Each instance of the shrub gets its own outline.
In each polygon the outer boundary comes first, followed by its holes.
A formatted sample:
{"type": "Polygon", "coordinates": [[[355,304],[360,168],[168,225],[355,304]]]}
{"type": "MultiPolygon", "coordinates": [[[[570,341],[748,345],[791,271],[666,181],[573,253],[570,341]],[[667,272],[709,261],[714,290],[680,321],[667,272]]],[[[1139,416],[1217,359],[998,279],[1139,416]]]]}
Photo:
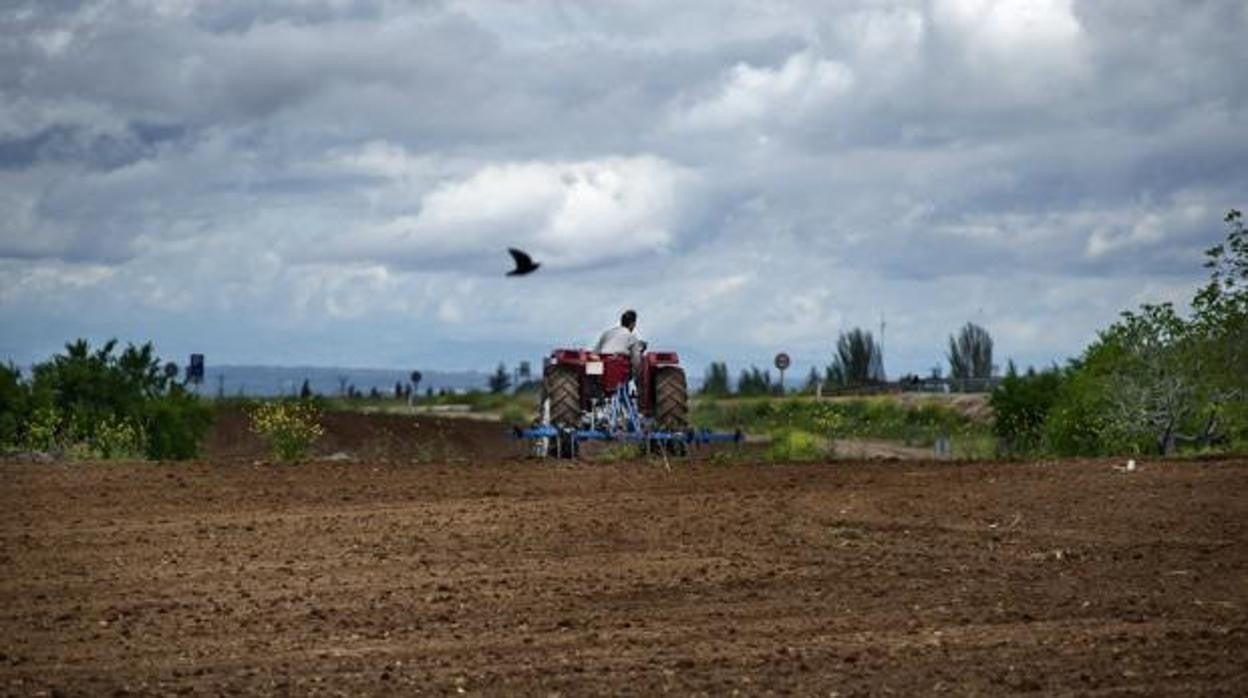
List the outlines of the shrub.
{"type": "Polygon", "coordinates": [[[0,447],[15,446],[23,442],[23,425],[29,419],[32,408],[29,387],[21,378],[21,371],[12,365],[0,365],[0,447]]]}
{"type": "Polygon", "coordinates": [[[194,395],[175,385],[168,393],[150,401],[146,409],[146,455],[153,459],[188,459],[198,455],[199,447],[213,422],[213,411],[194,395]]]}
{"type": "Polygon", "coordinates": [[[509,405],[501,412],[501,420],[504,424],[515,425],[519,425],[526,424],[531,418],[531,412],[527,412],[517,405],[509,405]]]}
{"type": "Polygon", "coordinates": [[[273,454],[277,459],[285,461],[295,461],[303,458],[311,445],[325,433],[319,422],[319,412],[314,405],[306,402],[272,401],[259,403],[250,413],[251,430],[267,442],[273,454]]]}
{"type": "Polygon", "coordinates": [[[186,392],[163,370],[151,344],[131,345],[118,354],[115,339],[94,350],[83,339],[67,344],[63,353],[35,366],[30,381],[24,381],[14,367],[0,367],[0,444],[19,444],[35,450],[62,450],[76,457],[131,457],[143,454],[153,458],[188,458],[194,456],[212,421],[212,412],[192,394],[186,392]]]}
{"type": "Polygon", "coordinates": [[[819,437],[807,431],[796,429],[780,429],[772,433],[772,440],[768,450],[768,459],[776,461],[802,461],[819,460],[825,458],[828,454],[819,437]]]}
{"type": "Polygon", "coordinates": [[[34,411],[26,425],[23,442],[23,446],[31,450],[44,451],[52,451],[61,445],[62,441],[60,437],[62,421],[59,413],[53,407],[43,407],[34,411]]]}
{"type": "Polygon", "coordinates": [[[143,455],[145,440],[142,428],[129,421],[111,415],[96,425],[94,435],[90,443],[92,453],[101,458],[107,459],[139,457],[143,455]]]}
{"type": "Polygon", "coordinates": [[[993,428],[994,434],[1002,440],[1009,451],[1017,453],[1034,453],[1042,448],[1046,421],[1059,396],[1063,381],[1063,374],[1059,369],[1053,368],[1039,373],[1031,371],[1023,375],[1008,374],[992,393],[989,401],[995,417],[993,428]]]}

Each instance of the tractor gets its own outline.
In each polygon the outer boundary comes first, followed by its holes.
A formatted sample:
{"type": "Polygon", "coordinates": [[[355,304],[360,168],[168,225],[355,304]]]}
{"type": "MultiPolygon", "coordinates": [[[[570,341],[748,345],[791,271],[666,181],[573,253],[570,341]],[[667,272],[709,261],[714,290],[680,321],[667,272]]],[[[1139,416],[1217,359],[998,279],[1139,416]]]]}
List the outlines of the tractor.
{"type": "Polygon", "coordinates": [[[668,455],[686,455],[690,446],[718,441],[740,441],[741,434],[714,434],[705,429],[695,430],[689,427],[686,377],[677,354],[671,351],[643,351],[636,364],[628,354],[597,354],[587,349],[554,349],[545,362],[539,413],[532,428],[517,430],[515,436],[532,441],[535,455],[570,458],[578,456],[580,443],[588,440],[634,442],[643,447],[647,452],[668,455]]]}

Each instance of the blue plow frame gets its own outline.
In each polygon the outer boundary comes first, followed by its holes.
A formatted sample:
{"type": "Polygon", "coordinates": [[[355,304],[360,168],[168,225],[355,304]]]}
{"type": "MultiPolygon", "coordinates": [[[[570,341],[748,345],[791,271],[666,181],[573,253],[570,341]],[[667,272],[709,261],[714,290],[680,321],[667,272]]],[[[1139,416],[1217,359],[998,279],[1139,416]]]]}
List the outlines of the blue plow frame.
{"type": "Polygon", "coordinates": [[[587,440],[640,442],[659,441],[674,441],[701,445],[713,443],[740,443],[743,439],[743,434],[739,430],[733,433],[713,432],[705,428],[682,431],[609,431],[598,429],[563,429],[550,425],[541,425],[527,428],[516,428],[513,434],[514,438],[529,440],[548,438],[571,438],[577,441],[587,440]]]}
{"type": "Polygon", "coordinates": [[[703,445],[715,443],[742,443],[744,434],[739,430],[731,433],[715,432],[705,428],[700,428],[677,431],[649,429],[626,386],[620,386],[614,394],[613,398],[603,406],[602,422],[607,425],[618,425],[614,428],[603,427],[585,428],[557,427],[548,423],[525,428],[516,427],[513,432],[513,438],[532,441],[544,439],[567,440],[575,453],[577,444],[582,441],[608,441],[646,443],[660,442],[693,445],[703,445]]]}

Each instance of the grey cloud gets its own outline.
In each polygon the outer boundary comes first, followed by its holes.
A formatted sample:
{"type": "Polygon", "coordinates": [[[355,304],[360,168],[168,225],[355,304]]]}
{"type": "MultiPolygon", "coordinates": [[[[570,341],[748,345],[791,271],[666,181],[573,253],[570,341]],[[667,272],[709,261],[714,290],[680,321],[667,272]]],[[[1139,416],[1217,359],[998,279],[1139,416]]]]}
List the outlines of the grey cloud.
{"type": "Polygon", "coordinates": [[[156,146],[164,142],[177,140],[186,134],[186,129],[181,126],[136,122],[119,134],[93,133],[82,127],[64,125],[50,126],[30,136],[11,138],[0,138],[0,169],[23,169],[42,163],[72,163],[80,165],[89,170],[110,170],[130,164],[154,154],[156,146]]]}
{"type": "MultiPolygon", "coordinates": [[[[1248,10],[1242,3],[1082,2],[1027,28],[1008,15],[967,17],[942,0],[903,2],[534,3],[349,1],[150,3],[24,2],[0,9],[0,230],[0,253],[34,272],[99,262],[118,270],[116,277],[83,276],[142,307],[162,308],[184,296],[190,271],[205,278],[195,293],[229,299],[230,320],[254,329],[276,315],[303,330],[334,312],[354,313],[377,333],[390,332],[387,316],[368,310],[407,297],[400,311],[441,340],[504,334],[537,345],[571,314],[598,330],[594,311],[628,297],[654,304],[690,298],[687,310],[651,312],[653,328],[743,356],[775,337],[812,347],[841,324],[869,322],[884,308],[922,346],[942,340],[972,304],[996,315],[1021,344],[1044,318],[1079,316],[1043,351],[1069,350],[1139,292],[1174,294],[1199,278],[1198,253],[1221,235],[1220,214],[1248,189],[1245,143],[1248,10]],[[493,279],[488,249],[538,234],[540,216],[445,228],[476,242],[434,255],[394,245],[366,245],[362,232],[398,230],[421,215],[431,194],[494,167],[655,157],[696,176],[666,244],[637,248],[621,243],[542,277],[523,300],[506,297],[516,289],[493,279]],[[1102,293],[1104,307],[1036,297],[1046,287],[1102,293]],[[236,277],[226,259],[259,258],[255,283],[236,277]],[[726,111],[713,128],[687,115],[718,100],[726,111]],[[927,297],[952,306],[929,320],[908,310],[927,297]],[[1029,278],[1025,290],[998,279],[1029,278]]],[[[88,286],[52,284],[41,292],[73,299],[88,286]]]]}

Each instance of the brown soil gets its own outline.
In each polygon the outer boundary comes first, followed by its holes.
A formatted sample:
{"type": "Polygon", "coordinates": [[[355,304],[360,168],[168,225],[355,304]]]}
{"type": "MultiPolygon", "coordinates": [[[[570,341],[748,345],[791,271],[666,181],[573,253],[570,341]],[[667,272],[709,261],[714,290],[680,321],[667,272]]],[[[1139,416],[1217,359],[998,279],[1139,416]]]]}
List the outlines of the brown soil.
{"type": "MultiPolygon", "coordinates": [[[[316,443],[310,454],[313,459],[343,454],[352,458],[384,461],[492,459],[523,456],[526,452],[524,445],[509,436],[507,426],[499,422],[456,417],[412,416],[350,412],[325,412],[320,419],[326,435],[316,443]]],[[[203,448],[204,458],[211,460],[263,460],[269,457],[265,444],[250,430],[247,416],[242,410],[220,410],[203,448]]]]}
{"type": "Polygon", "coordinates": [[[834,452],[838,458],[859,459],[920,460],[929,460],[933,458],[933,448],[908,447],[901,444],[882,440],[862,439],[847,439],[836,439],[834,446],[834,452]]]}
{"type": "Polygon", "coordinates": [[[565,463],[477,457],[460,464],[371,459],[281,466],[249,461],[254,455],[239,434],[225,458],[188,464],[0,464],[0,693],[9,694],[516,694],[972,694],[1239,695],[1248,676],[1248,461],[1148,462],[1128,473],[1107,462],[732,464],[565,463]]]}

